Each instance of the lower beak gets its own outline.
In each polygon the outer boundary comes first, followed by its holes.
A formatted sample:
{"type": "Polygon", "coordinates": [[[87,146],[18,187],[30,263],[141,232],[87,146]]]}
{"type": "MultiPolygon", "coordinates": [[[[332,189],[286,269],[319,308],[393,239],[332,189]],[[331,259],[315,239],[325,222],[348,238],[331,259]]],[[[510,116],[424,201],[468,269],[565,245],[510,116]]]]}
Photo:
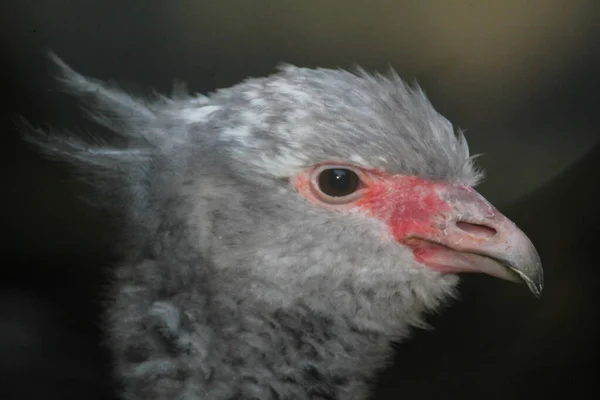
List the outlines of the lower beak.
{"type": "Polygon", "coordinates": [[[432,215],[430,221],[430,228],[407,236],[404,243],[413,248],[414,257],[422,264],[443,272],[477,272],[516,282],[524,282],[537,298],[541,295],[543,288],[543,271],[540,258],[535,248],[529,239],[515,224],[502,214],[473,189],[457,185],[436,185],[435,189],[440,200],[448,206],[432,215]]]}

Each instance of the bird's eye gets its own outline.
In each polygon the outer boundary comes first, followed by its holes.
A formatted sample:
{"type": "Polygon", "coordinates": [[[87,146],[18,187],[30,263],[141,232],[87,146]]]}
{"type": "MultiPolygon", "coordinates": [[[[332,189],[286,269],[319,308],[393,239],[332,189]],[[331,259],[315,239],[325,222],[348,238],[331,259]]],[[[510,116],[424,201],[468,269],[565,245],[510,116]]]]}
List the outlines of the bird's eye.
{"type": "Polygon", "coordinates": [[[352,170],[347,168],[337,167],[334,168],[330,167],[319,171],[315,179],[318,191],[323,195],[336,200],[341,200],[353,194],[359,190],[361,181],[357,173],[352,170]]]}
{"type": "Polygon", "coordinates": [[[312,202],[323,205],[336,207],[341,206],[348,205],[355,202],[366,194],[370,186],[371,178],[369,172],[357,167],[345,165],[325,164],[305,169],[295,176],[293,184],[298,192],[312,202]]]}

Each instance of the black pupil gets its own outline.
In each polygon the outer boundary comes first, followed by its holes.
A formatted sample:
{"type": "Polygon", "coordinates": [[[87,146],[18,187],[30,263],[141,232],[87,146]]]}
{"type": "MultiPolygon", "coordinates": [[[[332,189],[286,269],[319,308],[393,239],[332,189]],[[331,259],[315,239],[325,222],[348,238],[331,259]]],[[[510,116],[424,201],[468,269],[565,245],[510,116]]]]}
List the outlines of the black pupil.
{"type": "Polygon", "coordinates": [[[353,193],[358,189],[359,179],[356,173],[347,169],[337,168],[335,169],[327,169],[320,173],[319,180],[319,189],[325,194],[334,197],[340,197],[349,195],[353,193]]]}

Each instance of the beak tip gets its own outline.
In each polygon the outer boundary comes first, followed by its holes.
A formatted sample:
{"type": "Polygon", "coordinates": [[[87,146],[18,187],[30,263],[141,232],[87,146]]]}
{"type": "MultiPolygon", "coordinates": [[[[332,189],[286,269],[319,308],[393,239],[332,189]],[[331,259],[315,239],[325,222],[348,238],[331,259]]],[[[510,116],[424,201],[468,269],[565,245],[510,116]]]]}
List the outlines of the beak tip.
{"type": "Polygon", "coordinates": [[[527,286],[534,296],[538,299],[541,297],[543,290],[544,286],[543,271],[540,264],[533,268],[534,274],[525,274],[522,270],[514,268],[510,269],[517,274],[527,286]]]}
{"type": "Polygon", "coordinates": [[[528,287],[536,299],[540,299],[542,295],[543,290],[543,286],[539,285],[531,284],[528,282],[527,281],[528,287]]]}

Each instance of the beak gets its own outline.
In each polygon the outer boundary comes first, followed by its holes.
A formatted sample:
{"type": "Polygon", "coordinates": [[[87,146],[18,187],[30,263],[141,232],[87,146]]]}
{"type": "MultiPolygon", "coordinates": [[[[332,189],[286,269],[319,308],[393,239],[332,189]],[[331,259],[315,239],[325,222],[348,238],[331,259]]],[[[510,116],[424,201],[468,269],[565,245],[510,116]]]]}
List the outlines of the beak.
{"type": "Polygon", "coordinates": [[[516,282],[524,282],[537,298],[541,295],[543,288],[543,271],[540,258],[535,248],[529,239],[515,224],[502,214],[477,192],[469,187],[428,182],[427,189],[432,191],[429,195],[436,200],[439,207],[423,209],[418,213],[421,217],[413,229],[404,230],[403,238],[397,238],[402,242],[412,248],[415,258],[422,264],[442,272],[461,273],[470,272],[483,273],[496,277],[516,282]],[[427,225],[425,230],[421,224],[427,225]]]}

